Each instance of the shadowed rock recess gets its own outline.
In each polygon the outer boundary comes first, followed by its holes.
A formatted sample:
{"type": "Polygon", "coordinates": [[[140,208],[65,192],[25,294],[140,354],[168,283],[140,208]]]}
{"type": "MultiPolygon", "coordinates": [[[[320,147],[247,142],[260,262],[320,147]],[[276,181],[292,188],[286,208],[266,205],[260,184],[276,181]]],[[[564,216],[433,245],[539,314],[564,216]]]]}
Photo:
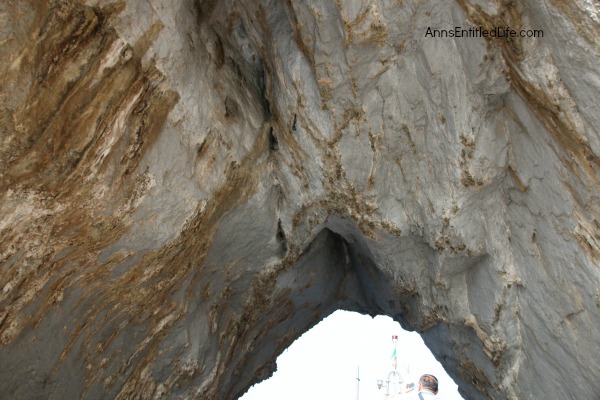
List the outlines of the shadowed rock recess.
{"type": "Polygon", "coordinates": [[[2,0],[0,8],[0,391],[6,399],[236,399],[253,384],[273,374],[276,357],[296,338],[337,309],[392,316],[406,329],[418,331],[468,399],[595,399],[600,389],[600,195],[600,8],[592,0],[271,0],[35,0],[2,0]],[[456,27],[534,29],[543,31],[543,38],[430,37],[426,30],[456,27]]]}

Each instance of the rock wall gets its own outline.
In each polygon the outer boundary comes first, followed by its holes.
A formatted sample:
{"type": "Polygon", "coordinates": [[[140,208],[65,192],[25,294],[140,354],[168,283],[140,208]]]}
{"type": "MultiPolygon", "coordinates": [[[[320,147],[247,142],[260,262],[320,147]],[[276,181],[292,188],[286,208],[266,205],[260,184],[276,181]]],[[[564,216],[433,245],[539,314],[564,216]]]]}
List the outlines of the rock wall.
{"type": "Polygon", "coordinates": [[[600,9],[591,0],[344,0],[328,1],[210,0],[44,1],[4,0],[0,5],[0,392],[5,398],[235,399],[274,370],[276,356],[305,331],[338,308],[392,316],[407,329],[418,331],[468,399],[598,398],[600,362],[593,352],[600,347],[600,162],[600,9]],[[456,27],[538,29],[543,38],[433,38],[426,31],[456,27]]]}

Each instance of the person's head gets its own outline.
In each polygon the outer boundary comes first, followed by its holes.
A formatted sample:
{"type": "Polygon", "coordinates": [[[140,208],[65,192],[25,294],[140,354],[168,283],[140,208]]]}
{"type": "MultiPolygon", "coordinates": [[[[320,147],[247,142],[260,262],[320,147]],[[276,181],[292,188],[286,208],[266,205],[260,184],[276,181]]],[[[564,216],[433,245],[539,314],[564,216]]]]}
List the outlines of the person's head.
{"type": "Polygon", "coordinates": [[[432,375],[428,374],[424,374],[426,375],[421,376],[419,380],[419,390],[424,389],[428,390],[436,394],[438,393],[438,381],[436,377],[432,375]]]}

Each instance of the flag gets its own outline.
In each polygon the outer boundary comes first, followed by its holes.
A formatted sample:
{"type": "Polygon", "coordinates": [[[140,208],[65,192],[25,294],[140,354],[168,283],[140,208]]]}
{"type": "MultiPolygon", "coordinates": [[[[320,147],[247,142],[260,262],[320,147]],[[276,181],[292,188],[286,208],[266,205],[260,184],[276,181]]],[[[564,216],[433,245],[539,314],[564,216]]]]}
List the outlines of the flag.
{"type": "Polygon", "coordinates": [[[392,362],[392,367],[395,371],[397,368],[397,355],[396,348],[394,348],[394,350],[391,356],[392,362]]]}

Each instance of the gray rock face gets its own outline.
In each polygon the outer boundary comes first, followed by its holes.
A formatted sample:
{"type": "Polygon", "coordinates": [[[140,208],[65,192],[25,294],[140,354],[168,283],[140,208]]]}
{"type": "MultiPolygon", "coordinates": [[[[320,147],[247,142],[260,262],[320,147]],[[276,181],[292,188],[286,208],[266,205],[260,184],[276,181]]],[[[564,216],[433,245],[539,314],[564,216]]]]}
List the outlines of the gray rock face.
{"type": "Polygon", "coordinates": [[[0,389],[5,398],[234,399],[273,372],[276,356],[301,334],[338,308],[390,316],[420,334],[468,399],[598,398],[600,361],[595,352],[600,346],[600,161],[600,9],[591,0],[395,0],[280,1],[248,0],[7,1],[0,3],[0,389]],[[544,37],[432,37],[427,31],[458,28],[542,29],[544,37]]]}

